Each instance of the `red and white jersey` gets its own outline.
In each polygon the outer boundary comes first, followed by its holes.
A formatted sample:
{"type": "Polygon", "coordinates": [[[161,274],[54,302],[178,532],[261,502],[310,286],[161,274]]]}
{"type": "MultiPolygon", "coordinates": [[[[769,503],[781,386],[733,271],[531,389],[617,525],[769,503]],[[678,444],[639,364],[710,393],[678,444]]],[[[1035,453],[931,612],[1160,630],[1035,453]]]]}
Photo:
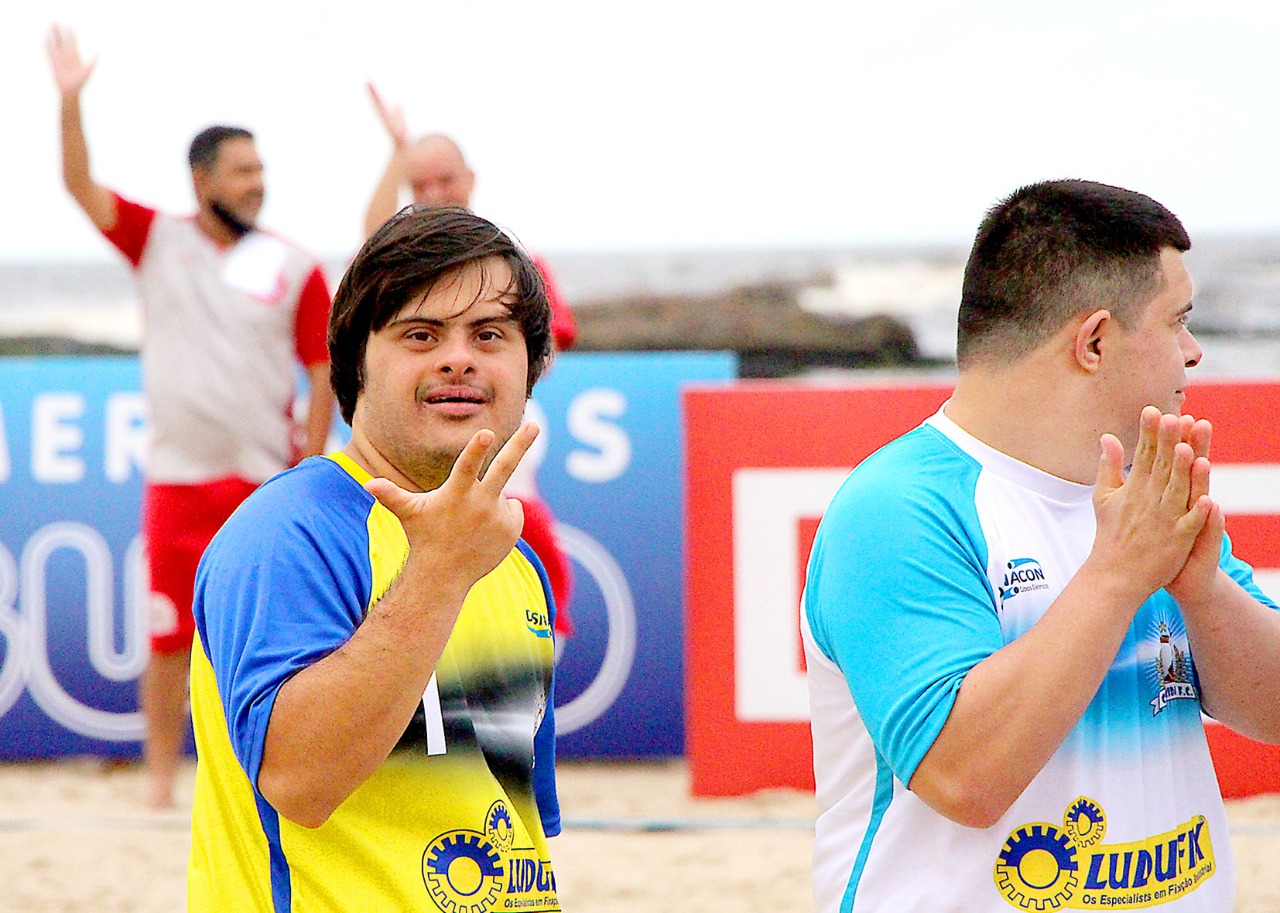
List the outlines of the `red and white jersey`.
{"type": "Polygon", "coordinates": [[[149,408],[152,437],[147,473],[152,482],[183,484],[235,476],[259,482],[290,466],[295,456],[292,411],[297,363],[307,366],[327,363],[326,330],[331,299],[322,272],[313,258],[273,235],[255,230],[232,245],[221,245],[202,231],[193,218],[175,218],[116,196],[118,221],[105,235],[132,263],[145,322],[142,345],[143,388],[149,408]]]}

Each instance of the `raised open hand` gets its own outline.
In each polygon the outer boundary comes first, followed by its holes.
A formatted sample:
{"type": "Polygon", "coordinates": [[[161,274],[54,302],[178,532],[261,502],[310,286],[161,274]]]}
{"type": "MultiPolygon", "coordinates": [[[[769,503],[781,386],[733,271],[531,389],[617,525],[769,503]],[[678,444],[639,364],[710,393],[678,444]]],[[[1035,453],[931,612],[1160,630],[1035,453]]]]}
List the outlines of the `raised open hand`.
{"type": "Polygon", "coordinates": [[[384,477],[371,479],[364,488],[397,516],[405,530],[412,551],[420,548],[450,574],[456,574],[469,586],[497,566],[513,548],[523,528],[523,508],[519,501],[503,496],[503,488],[540,431],[534,423],[525,422],[484,468],[495,445],[495,434],[487,429],[476,432],[458,457],[447,479],[439,488],[428,492],[408,492],[384,477]]]}
{"type": "Polygon", "coordinates": [[[56,24],[51,27],[46,43],[46,47],[57,86],[62,96],[74,96],[78,95],[90,76],[97,60],[86,62],[81,58],[73,31],[65,26],[56,24]]]}
{"type": "Polygon", "coordinates": [[[1172,415],[1163,415],[1154,407],[1145,408],[1140,419],[1139,439],[1130,471],[1125,477],[1123,447],[1112,434],[1101,438],[1102,455],[1093,499],[1098,522],[1095,546],[1132,581],[1142,599],[1177,579],[1198,547],[1212,547],[1207,540],[1202,543],[1200,537],[1209,526],[1208,539],[1213,537],[1210,519],[1216,507],[1208,496],[1209,464],[1207,457],[1197,454],[1197,448],[1207,455],[1210,432],[1207,422],[1197,423],[1172,415]]]}
{"type": "Polygon", "coordinates": [[[392,106],[387,105],[372,82],[368,82],[366,85],[376,112],[380,120],[396,148],[403,148],[407,143],[407,126],[402,107],[398,105],[392,106]]]}

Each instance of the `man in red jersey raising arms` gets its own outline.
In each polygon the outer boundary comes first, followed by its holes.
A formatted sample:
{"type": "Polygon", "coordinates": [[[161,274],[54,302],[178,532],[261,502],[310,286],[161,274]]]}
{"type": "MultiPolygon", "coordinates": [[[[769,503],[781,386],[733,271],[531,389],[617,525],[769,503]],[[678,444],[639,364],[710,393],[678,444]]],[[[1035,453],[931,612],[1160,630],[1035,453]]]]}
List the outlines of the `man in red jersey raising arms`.
{"type": "Polygon", "coordinates": [[[263,167],[251,133],[239,127],[213,126],[196,135],[188,152],[197,207],[194,217],[174,217],[126,199],[98,182],[92,172],[81,116],[81,93],[94,67],[81,58],[72,31],[55,25],[46,46],[61,99],[61,137],[64,184],[76,203],[132,266],[145,319],[141,353],[144,391],[150,415],[152,441],[147,463],[142,526],[149,564],[151,657],[141,682],[140,700],[147,723],[145,756],[149,777],[148,804],[159,809],[173,803],[173,783],[184,737],[190,650],[194,631],[190,605],[196,566],[207,543],[229,515],[258,484],[325,446],[333,412],[325,337],[330,298],[319,264],[294,246],[255,228],[264,197],[263,167]],[[310,402],[304,424],[292,417],[296,365],[305,365],[310,381],[310,402]]]}

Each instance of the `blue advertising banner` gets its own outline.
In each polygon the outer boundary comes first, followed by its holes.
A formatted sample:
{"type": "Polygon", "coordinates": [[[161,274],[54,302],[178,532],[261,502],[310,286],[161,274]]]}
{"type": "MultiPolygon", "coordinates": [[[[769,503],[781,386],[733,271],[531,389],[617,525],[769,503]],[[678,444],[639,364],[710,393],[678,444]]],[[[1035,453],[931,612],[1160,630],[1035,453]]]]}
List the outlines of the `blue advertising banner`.
{"type": "Polygon", "coordinates": [[[736,357],[730,353],[586,354],[561,356],[536,391],[531,416],[544,427],[545,450],[538,467],[538,488],[557,516],[561,542],[573,560],[575,585],[571,608],[576,633],[564,645],[557,670],[558,751],[568,756],[680,755],[684,748],[684,591],[684,476],[680,389],[685,383],[729,380],[736,375],[736,357]]]}
{"type": "MultiPolygon", "coordinates": [[[[147,661],[145,572],[138,528],[147,427],[135,358],[0,359],[0,758],[25,758],[71,754],[136,755],[143,730],[134,683],[147,661]]],[[[679,390],[683,383],[730,380],[737,369],[732,353],[577,354],[562,355],[537,389],[529,414],[544,430],[527,460],[536,464],[538,489],[557,517],[562,542],[573,563],[575,586],[571,610],[576,633],[559,646],[557,708],[561,753],[571,756],[677,755],[683,752],[683,453],[679,390]]]]}
{"type": "Polygon", "coordinates": [[[0,672],[0,756],[37,757],[74,753],[133,754],[143,732],[134,683],[147,659],[145,576],[138,524],[147,429],[137,362],[131,358],[43,358],[0,361],[0,636],[4,642],[0,672]]]}

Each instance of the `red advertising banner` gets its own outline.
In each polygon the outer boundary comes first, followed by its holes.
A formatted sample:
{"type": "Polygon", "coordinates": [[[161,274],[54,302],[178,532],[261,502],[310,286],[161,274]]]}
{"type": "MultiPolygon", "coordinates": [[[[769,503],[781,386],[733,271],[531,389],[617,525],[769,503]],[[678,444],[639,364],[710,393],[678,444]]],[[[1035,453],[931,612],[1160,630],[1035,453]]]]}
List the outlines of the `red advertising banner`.
{"type": "MultiPolygon", "coordinates": [[[[686,748],[695,796],[736,795],[773,787],[813,788],[804,662],[799,635],[799,600],[809,549],[825,506],[851,468],[882,445],[919,424],[945,401],[952,388],[941,384],[828,387],[761,381],[714,388],[687,388],[683,394],[686,449],[686,748]]],[[[1205,383],[1189,387],[1186,412],[1213,421],[1213,495],[1224,505],[1235,552],[1255,566],[1263,591],[1280,596],[1280,383],[1205,383]]],[[[1280,750],[1251,742],[1215,724],[1208,730],[1224,793],[1227,797],[1280,790],[1280,750]]]]}

